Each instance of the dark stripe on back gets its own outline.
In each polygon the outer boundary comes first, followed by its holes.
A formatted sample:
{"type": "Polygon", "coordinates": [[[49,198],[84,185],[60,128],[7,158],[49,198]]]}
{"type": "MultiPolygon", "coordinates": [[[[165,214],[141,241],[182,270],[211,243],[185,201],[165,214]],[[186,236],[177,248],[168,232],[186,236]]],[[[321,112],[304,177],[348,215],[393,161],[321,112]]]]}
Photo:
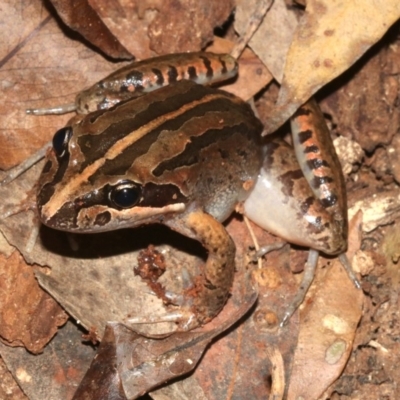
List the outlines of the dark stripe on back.
{"type": "MultiPolygon", "coordinates": [[[[186,81],[183,81],[176,84],[182,86],[189,86],[188,90],[181,91],[162,100],[158,100],[160,91],[170,91],[172,86],[166,86],[156,91],[148,93],[145,97],[133,99],[120,103],[111,110],[108,110],[96,112],[94,120],[99,123],[103,117],[107,119],[107,113],[114,112],[118,114],[118,110],[128,102],[132,105],[131,110],[135,110],[135,105],[139,102],[148,101],[148,107],[129,118],[115,118],[116,122],[109,125],[101,134],[95,135],[86,135],[80,136],[77,140],[79,145],[87,159],[81,164],[81,171],[95,161],[103,157],[106,152],[119,140],[153,120],[159,117],[178,110],[183,106],[192,102],[201,100],[205,96],[217,92],[209,88],[186,81]]],[[[226,100],[229,105],[233,104],[230,100],[226,100]]],[[[88,116],[87,119],[91,121],[93,116],[88,116]]]]}
{"type": "Polygon", "coordinates": [[[312,130],[306,130],[299,132],[299,134],[298,135],[300,143],[302,144],[311,138],[313,134],[312,130]]]}
{"type": "MultiPolygon", "coordinates": [[[[199,136],[192,136],[189,143],[188,143],[183,151],[172,158],[162,162],[152,171],[154,176],[159,177],[166,171],[172,171],[185,166],[189,166],[197,163],[199,155],[202,149],[206,148],[216,142],[216,138],[219,142],[231,138],[234,133],[239,133],[244,136],[248,136],[250,130],[248,124],[244,123],[232,126],[226,126],[221,129],[209,129],[199,136]]],[[[225,158],[222,153],[222,158],[225,158]]]]}
{"type": "MultiPolygon", "coordinates": [[[[96,179],[98,174],[103,175],[124,175],[131,166],[135,159],[148,152],[150,147],[157,139],[162,131],[176,131],[187,121],[193,118],[204,116],[207,112],[224,111],[229,111],[243,114],[244,104],[239,104],[233,103],[230,99],[222,98],[217,98],[190,109],[174,118],[168,120],[123,150],[122,153],[112,160],[106,160],[105,164],[89,179],[93,183],[96,179]]],[[[166,154],[165,156],[169,158],[175,156],[175,154],[166,154]]],[[[232,128],[230,128],[231,133],[232,135],[232,128]]],[[[215,135],[213,140],[215,141],[215,135]]]]}

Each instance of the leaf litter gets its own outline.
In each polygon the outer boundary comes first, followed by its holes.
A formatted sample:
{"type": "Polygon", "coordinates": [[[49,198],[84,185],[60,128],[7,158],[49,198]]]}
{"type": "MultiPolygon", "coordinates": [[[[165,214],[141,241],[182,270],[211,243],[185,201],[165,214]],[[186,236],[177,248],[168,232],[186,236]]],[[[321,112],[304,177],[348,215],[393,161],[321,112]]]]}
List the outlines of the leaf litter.
{"type": "MultiPolygon", "coordinates": [[[[244,321],[211,346],[186,384],[178,382],[152,394],[153,399],[173,391],[199,398],[243,397],[250,389],[254,398],[265,398],[267,391],[281,396],[286,387],[288,397],[302,395],[306,398],[348,399],[356,391],[367,400],[394,393],[396,356],[397,286],[396,220],[398,211],[398,161],[394,155],[398,145],[398,69],[398,25],[394,26],[375,47],[368,51],[384,34],[399,16],[398,2],[386,1],[378,20],[369,17],[375,10],[355,1],[340,9],[331,3],[307,1],[307,11],[275,1],[273,10],[279,21],[285,21],[280,32],[270,24],[258,32],[268,32],[268,42],[261,36],[259,40],[265,46],[250,45],[260,59],[264,61],[277,82],[284,76],[279,96],[266,71],[257,88],[252,76],[263,68],[252,55],[255,67],[243,76],[255,86],[242,97],[247,98],[262,90],[257,97],[258,111],[271,130],[284,122],[297,107],[317,90],[348,70],[320,92],[322,108],[329,116],[333,134],[359,143],[365,154],[349,163],[347,181],[350,216],[362,208],[364,225],[356,222],[349,239],[356,255],[353,263],[363,277],[364,309],[360,305],[360,293],[347,286],[346,278],[332,260],[322,260],[318,275],[303,307],[281,331],[277,327],[277,317],[283,313],[282,293],[296,293],[296,277],[289,270],[301,271],[304,260],[288,247],[269,255],[261,270],[256,270],[254,279],[258,283],[259,299],[257,307],[244,321]],[[309,369],[321,374],[319,385],[304,385],[309,369]],[[271,106],[278,96],[280,107],[271,112],[271,106]],[[360,374],[372,377],[367,383],[360,379],[360,374]],[[326,62],[332,53],[336,56],[332,64],[326,62]],[[323,61],[315,65],[315,53],[323,61]],[[358,23],[353,25],[355,11],[358,23]],[[272,387],[267,381],[273,375],[272,387]]],[[[8,45],[2,48],[3,62],[1,70],[4,94],[0,102],[3,116],[2,142],[4,147],[0,161],[2,168],[9,169],[48,141],[54,131],[67,122],[67,116],[26,117],[25,108],[68,103],[78,91],[111,72],[116,66],[80,42],[65,35],[38,0],[29,4],[33,23],[19,36],[14,28],[8,45]],[[12,52],[22,41],[24,45],[12,52]]],[[[101,332],[109,321],[118,320],[134,309],[145,309],[157,302],[140,279],[133,277],[132,232],[121,232],[91,239],[79,237],[73,240],[84,253],[73,252],[65,234],[50,232],[42,227],[36,246],[26,248],[37,222],[33,213],[28,211],[1,221],[0,227],[7,240],[21,251],[27,261],[46,267],[33,267],[39,282],[84,327],[101,332]],[[113,243],[115,253],[105,250],[107,243],[113,243]],[[115,291],[121,291],[122,298],[112,298],[115,291]]],[[[131,14],[143,23],[135,34],[143,37],[142,48],[132,49],[119,39],[124,46],[139,59],[154,55],[155,50],[164,53],[177,51],[167,43],[177,44],[173,36],[154,34],[168,29],[154,23],[150,29],[145,27],[156,14],[167,22],[172,2],[163,7],[156,1],[125,8],[123,4],[106,18],[97,10],[103,20],[124,20],[124,30],[131,14]]],[[[187,256],[187,250],[194,244],[162,247],[162,237],[156,247],[169,253],[170,281],[179,270],[182,260],[188,261],[196,268],[204,256],[198,246],[187,256]]],[[[40,170],[38,166],[3,191],[4,207],[12,207],[19,203],[33,186],[40,170]]],[[[255,269],[246,255],[250,240],[240,221],[233,219],[227,227],[238,245],[237,268],[239,273],[255,269]]],[[[7,22],[16,26],[22,15],[21,11],[6,3],[7,22]]],[[[234,315],[234,303],[240,310],[242,292],[233,290],[231,308],[223,311],[221,318],[234,315]]],[[[33,398],[41,392],[39,383],[29,390],[20,375],[14,373],[23,389],[33,398]]],[[[210,25],[204,25],[206,33],[189,49],[196,50],[210,40],[210,25]]],[[[232,9],[231,3],[226,10],[212,26],[223,24],[232,9]]],[[[257,236],[263,244],[277,239],[258,231],[257,236]]],[[[139,236],[149,235],[152,244],[157,243],[154,232],[140,231],[139,236]]],[[[190,3],[181,3],[183,22],[190,3]]],[[[246,21],[238,4],[236,20],[246,21]]],[[[12,371],[9,352],[1,350],[12,371]]],[[[219,317],[206,329],[218,329],[219,317]]],[[[235,40],[234,32],[228,28],[226,38],[235,40]]],[[[351,156],[343,151],[341,156],[344,161],[351,156]]],[[[176,34],[184,38],[184,28],[176,34]]],[[[74,378],[80,382],[83,371],[74,378]]],[[[164,310],[160,302],[154,309],[164,310]]],[[[43,343],[50,339],[43,335],[43,343]]]]}

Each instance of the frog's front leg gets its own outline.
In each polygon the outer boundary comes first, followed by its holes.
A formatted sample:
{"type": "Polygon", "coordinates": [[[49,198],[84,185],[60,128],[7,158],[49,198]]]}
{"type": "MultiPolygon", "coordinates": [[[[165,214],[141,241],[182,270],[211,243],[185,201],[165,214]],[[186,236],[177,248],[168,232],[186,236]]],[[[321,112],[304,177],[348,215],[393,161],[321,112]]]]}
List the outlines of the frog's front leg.
{"type": "Polygon", "coordinates": [[[186,212],[178,218],[174,218],[164,223],[171,228],[184,235],[199,241],[209,253],[202,274],[194,280],[194,287],[189,288],[184,299],[185,304],[181,307],[180,312],[175,314],[180,321],[181,328],[187,330],[206,323],[212,319],[220,312],[227,300],[233,280],[234,274],[235,245],[232,239],[227,232],[223,225],[210,215],[200,210],[190,212],[186,212]]]}

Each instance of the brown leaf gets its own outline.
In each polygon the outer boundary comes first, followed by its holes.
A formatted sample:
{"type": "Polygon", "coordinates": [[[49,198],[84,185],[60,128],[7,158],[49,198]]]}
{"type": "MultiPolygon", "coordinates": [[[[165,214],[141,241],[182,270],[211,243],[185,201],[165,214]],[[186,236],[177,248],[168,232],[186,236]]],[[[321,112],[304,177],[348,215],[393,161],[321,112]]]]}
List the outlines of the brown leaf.
{"type": "MultiPolygon", "coordinates": [[[[388,145],[396,133],[400,124],[400,114],[397,110],[398,82],[394,77],[398,75],[398,66],[400,62],[400,50],[396,44],[398,23],[385,36],[380,44],[364,56],[359,68],[355,67],[339,78],[340,89],[329,95],[324,104],[335,123],[337,131],[342,135],[355,140],[370,154],[378,147],[388,145]]],[[[389,168],[395,168],[398,151],[389,152],[388,156],[393,155],[389,168]]]]}
{"type": "MultiPolygon", "coordinates": [[[[254,279],[257,284],[259,294],[256,309],[209,348],[193,374],[186,378],[185,382],[176,382],[168,387],[157,390],[154,394],[159,398],[177,398],[177,396],[204,399],[224,399],[228,398],[247,399],[266,399],[271,389],[270,384],[271,376],[281,376],[280,383],[285,386],[285,377],[290,368],[298,333],[298,314],[293,315],[285,329],[279,329],[279,323],[287,307],[287,303],[297,290],[296,282],[289,268],[289,246],[285,247],[281,252],[271,252],[259,270],[254,263],[248,264],[249,258],[247,254],[248,248],[253,245],[245,225],[237,220],[232,220],[227,228],[237,244],[237,269],[239,274],[244,268],[253,271],[254,279]],[[281,359],[281,363],[276,362],[276,358],[281,359]]],[[[252,224],[260,244],[267,245],[276,242],[278,239],[252,224]]],[[[241,299],[233,293],[233,300],[240,303],[241,299]]]]}
{"type": "MultiPolygon", "coordinates": [[[[297,21],[295,13],[289,10],[284,0],[275,0],[256,32],[248,44],[266,66],[278,82],[282,82],[283,71],[287,52],[293,39],[293,35],[297,26],[297,21]]],[[[248,24],[249,19],[257,6],[258,0],[243,0],[238,2],[238,6],[235,15],[235,28],[242,36],[248,24]]]]}
{"type": "Polygon", "coordinates": [[[3,150],[0,154],[0,169],[7,169],[21,162],[50,140],[55,131],[62,127],[70,117],[66,116],[27,116],[25,112],[27,108],[54,106],[73,102],[76,93],[115,70],[115,65],[106,61],[98,54],[79,42],[67,38],[53,18],[43,9],[42,0],[33,0],[26,3],[22,2],[20,7],[14,7],[15,2],[10,2],[6,13],[0,13],[1,24],[10,39],[0,41],[0,52],[4,58],[0,63],[0,79],[3,83],[0,101],[0,113],[2,120],[2,128],[0,132],[0,139],[3,150]]]}
{"type": "Polygon", "coordinates": [[[157,0],[135,1],[120,1],[117,7],[110,6],[109,1],[101,0],[89,0],[92,6],[101,17],[104,22],[123,45],[133,54],[137,55],[140,59],[148,58],[157,54],[163,54],[192,51],[197,51],[213,40],[213,31],[216,26],[221,26],[228,18],[234,7],[234,0],[216,2],[212,0],[199,1],[191,0],[171,0],[163,1],[157,0]]]}
{"type": "Polygon", "coordinates": [[[111,58],[120,59],[125,59],[129,60],[133,58],[131,54],[121,45],[117,39],[109,30],[92,7],[87,0],[51,0],[51,2],[66,25],[83,36],[87,40],[111,58]]]}
{"type": "MultiPolygon", "coordinates": [[[[232,83],[223,85],[222,89],[240,97],[245,100],[249,100],[254,96],[272,80],[272,76],[264,65],[260,60],[250,49],[246,48],[238,60],[239,68],[239,74],[237,79],[232,83]]],[[[230,53],[234,46],[233,42],[215,36],[213,44],[205,50],[218,53],[230,53]]]]}
{"type": "Polygon", "coordinates": [[[309,0],[307,4],[306,12],[300,21],[286,59],[284,76],[278,102],[279,106],[270,117],[266,128],[268,132],[272,132],[276,129],[293,114],[295,110],[323,86],[342,73],[358,60],[365,52],[383,36],[388,29],[400,16],[400,3],[396,0],[383,0],[376,2],[353,1],[349,2],[334,2],[327,0],[309,0]]]}
{"type": "MultiPolygon", "coordinates": [[[[12,348],[0,343],[0,353],[8,368],[11,372],[22,389],[29,399],[71,399],[78,385],[85,373],[95,353],[92,347],[82,344],[82,330],[71,322],[67,322],[40,355],[34,355],[30,353],[23,348],[12,348]]],[[[14,400],[13,396],[10,400],[14,400]]]]}
{"type": "Polygon", "coordinates": [[[10,258],[0,257],[0,264],[1,299],[0,320],[0,335],[4,343],[13,346],[25,346],[30,352],[35,353],[42,352],[43,348],[52,338],[57,332],[58,327],[64,324],[69,317],[54,300],[39,287],[33,272],[33,268],[27,265],[16,250],[10,258]]]}
{"type": "Polygon", "coordinates": [[[121,379],[118,372],[117,366],[121,362],[118,358],[118,347],[127,347],[125,341],[133,340],[131,331],[121,325],[115,324],[107,325],[97,353],[74,395],[73,399],[81,399],[85,398],[92,399],[105,399],[126,400],[127,398],[123,389],[121,379]]]}
{"type": "Polygon", "coordinates": [[[191,332],[175,333],[165,338],[149,338],[131,330],[120,324],[107,324],[104,335],[98,353],[78,389],[74,398],[79,399],[86,397],[93,398],[133,399],[166,382],[189,372],[195,368],[205,349],[215,337],[228,328],[250,309],[258,296],[253,291],[249,290],[241,308],[227,320],[219,324],[217,328],[191,332]]]}
{"type": "MultiPolygon", "coordinates": [[[[362,290],[356,288],[345,272],[340,262],[336,259],[321,281],[317,278],[310,289],[302,310],[298,344],[295,351],[287,396],[288,400],[293,400],[301,397],[307,399],[317,399],[340,375],[353,349],[352,345],[355,337],[357,327],[362,314],[363,294],[362,290]]],[[[350,235],[348,255],[350,261],[361,244],[360,228],[361,220],[359,213],[350,223],[350,235]]]]}
{"type": "Polygon", "coordinates": [[[234,1],[230,0],[221,2],[210,0],[200,2],[195,0],[167,0],[158,3],[156,7],[158,14],[149,26],[149,35],[151,42],[150,47],[158,54],[180,52],[184,52],[204,47],[213,40],[213,31],[216,26],[220,26],[227,20],[233,9],[234,5],[234,1]],[[190,31],[196,32],[196,35],[188,34],[188,18],[190,21],[190,31]]]}

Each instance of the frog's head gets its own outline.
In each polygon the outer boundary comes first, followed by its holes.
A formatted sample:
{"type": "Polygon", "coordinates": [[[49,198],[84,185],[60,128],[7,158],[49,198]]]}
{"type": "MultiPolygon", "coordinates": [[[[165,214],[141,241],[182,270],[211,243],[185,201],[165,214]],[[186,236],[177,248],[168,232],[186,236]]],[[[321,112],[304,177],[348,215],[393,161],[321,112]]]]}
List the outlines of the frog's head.
{"type": "Polygon", "coordinates": [[[128,157],[122,160],[113,157],[113,153],[120,154],[121,149],[115,148],[118,143],[108,143],[98,138],[98,131],[85,130],[86,134],[82,134],[82,126],[89,124],[87,118],[95,119],[95,115],[91,114],[81,122],[61,129],[54,135],[52,148],[46,156],[46,162],[40,178],[37,202],[40,219],[45,225],[59,230],[84,232],[99,232],[137,226],[147,223],[161,222],[171,214],[182,212],[185,208],[186,199],[176,185],[169,183],[161,184],[140,179],[137,175],[127,172],[132,162],[128,157]]]}

